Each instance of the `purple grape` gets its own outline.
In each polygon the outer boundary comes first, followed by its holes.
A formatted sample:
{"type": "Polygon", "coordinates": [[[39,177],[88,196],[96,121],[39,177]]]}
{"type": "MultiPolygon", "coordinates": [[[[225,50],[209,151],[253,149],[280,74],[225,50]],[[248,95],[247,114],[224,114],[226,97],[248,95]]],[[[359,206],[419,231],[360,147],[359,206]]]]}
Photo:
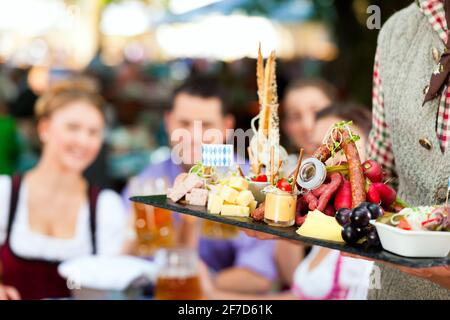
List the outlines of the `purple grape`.
{"type": "Polygon", "coordinates": [[[368,233],[369,232],[367,228],[362,228],[356,227],[354,228],[357,233],[359,239],[360,239],[366,236],[368,233]]]}
{"type": "Polygon", "coordinates": [[[338,210],[335,216],[336,219],[338,223],[342,226],[350,222],[350,218],[352,211],[351,209],[343,208],[342,208],[338,210]]]}
{"type": "Polygon", "coordinates": [[[380,206],[376,204],[370,203],[367,207],[371,214],[371,219],[377,219],[380,217],[384,215],[384,211],[380,206]]]}
{"type": "Polygon", "coordinates": [[[376,229],[372,229],[367,235],[367,243],[369,247],[380,247],[381,245],[381,243],[377,232],[376,229]]]}
{"type": "Polygon", "coordinates": [[[355,244],[360,238],[356,229],[353,225],[349,223],[344,226],[343,226],[341,234],[344,241],[349,244],[355,244]]]}
{"type": "Polygon", "coordinates": [[[369,202],[363,202],[359,204],[358,207],[359,208],[368,208],[370,204],[373,204],[369,202]]]}
{"type": "Polygon", "coordinates": [[[350,219],[350,220],[354,227],[364,228],[368,226],[371,219],[371,214],[369,210],[365,207],[360,207],[360,206],[356,208],[355,208],[352,213],[350,219]]]}

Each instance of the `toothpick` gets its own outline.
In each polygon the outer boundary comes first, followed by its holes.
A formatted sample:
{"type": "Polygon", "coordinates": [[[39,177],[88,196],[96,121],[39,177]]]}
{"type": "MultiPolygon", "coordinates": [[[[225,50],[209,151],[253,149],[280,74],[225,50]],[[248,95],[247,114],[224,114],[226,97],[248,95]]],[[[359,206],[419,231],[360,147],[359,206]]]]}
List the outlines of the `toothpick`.
{"type": "Polygon", "coordinates": [[[280,159],[278,163],[278,166],[276,172],[278,173],[279,172],[282,165],[283,161],[280,159]]]}
{"type": "Polygon", "coordinates": [[[294,193],[296,187],[296,183],[299,172],[302,162],[304,154],[304,150],[302,147],[300,150],[298,161],[294,172],[293,183],[292,189],[292,193],[294,193]]]}
{"type": "Polygon", "coordinates": [[[262,171],[262,167],[264,166],[261,162],[258,166],[257,171],[257,175],[260,175],[262,171]]]}
{"type": "Polygon", "coordinates": [[[241,165],[237,165],[237,169],[239,173],[242,178],[245,178],[245,176],[240,166],[241,165]]]}

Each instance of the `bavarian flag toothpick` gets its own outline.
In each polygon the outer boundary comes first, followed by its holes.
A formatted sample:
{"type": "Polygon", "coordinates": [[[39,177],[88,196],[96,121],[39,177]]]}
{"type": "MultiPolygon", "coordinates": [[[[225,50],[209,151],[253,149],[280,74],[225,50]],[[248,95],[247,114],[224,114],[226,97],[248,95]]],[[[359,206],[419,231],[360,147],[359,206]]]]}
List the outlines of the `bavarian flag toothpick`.
{"type": "Polygon", "coordinates": [[[232,144],[202,144],[202,166],[219,167],[228,167],[234,165],[234,148],[232,144]]]}

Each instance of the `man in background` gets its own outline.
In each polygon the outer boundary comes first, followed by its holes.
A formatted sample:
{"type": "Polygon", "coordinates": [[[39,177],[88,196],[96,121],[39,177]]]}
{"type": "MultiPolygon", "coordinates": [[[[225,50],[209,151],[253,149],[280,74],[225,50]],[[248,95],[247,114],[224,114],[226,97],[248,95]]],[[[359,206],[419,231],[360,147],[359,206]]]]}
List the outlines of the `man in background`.
{"type": "MultiPolygon", "coordinates": [[[[214,78],[197,77],[188,80],[173,92],[170,110],[163,115],[169,142],[175,133],[188,132],[192,138],[189,145],[184,145],[175,159],[168,159],[160,163],[149,165],[137,178],[143,180],[151,178],[165,177],[171,185],[180,173],[188,171],[191,166],[201,159],[201,143],[214,143],[221,144],[227,142],[226,131],[234,128],[235,119],[229,110],[227,94],[214,78]],[[209,129],[215,129],[221,132],[222,140],[214,135],[207,141],[203,141],[203,132],[209,129]],[[200,121],[202,128],[202,132],[196,132],[198,125],[195,121],[200,121]],[[177,165],[174,161],[182,160],[181,164],[177,165]]],[[[273,280],[277,278],[277,271],[273,257],[275,242],[266,242],[251,238],[240,232],[236,238],[225,240],[209,239],[201,236],[197,226],[200,221],[181,216],[180,244],[192,243],[199,237],[198,246],[200,257],[215,274],[214,282],[217,287],[228,292],[255,293],[264,293],[271,289],[273,280]]],[[[129,205],[128,195],[130,191],[124,189],[124,200],[129,205]]],[[[172,140],[172,149],[177,144],[172,140]]]]}

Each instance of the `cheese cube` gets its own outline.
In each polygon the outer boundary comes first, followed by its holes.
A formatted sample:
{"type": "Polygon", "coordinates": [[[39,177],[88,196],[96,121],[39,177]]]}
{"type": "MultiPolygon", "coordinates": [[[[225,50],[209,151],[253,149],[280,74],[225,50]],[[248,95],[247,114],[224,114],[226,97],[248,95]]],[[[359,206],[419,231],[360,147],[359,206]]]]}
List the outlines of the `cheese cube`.
{"type": "Polygon", "coordinates": [[[239,193],[238,191],[228,186],[224,186],[221,191],[220,193],[220,197],[225,201],[231,203],[235,203],[236,198],[238,197],[239,193]]]}
{"type": "Polygon", "coordinates": [[[245,206],[233,205],[223,205],[222,208],[221,214],[227,216],[246,217],[248,217],[250,213],[249,211],[249,207],[245,206]]]}
{"type": "Polygon", "coordinates": [[[248,184],[247,180],[241,177],[231,177],[228,185],[233,188],[239,191],[245,190],[248,189],[248,184]]]}
{"type": "Polygon", "coordinates": [[[208,197],[208,201],[207,208],[208,212],[212,214],[220,214],[222,207],[223,203],[223,199],[218,195],[216,194],[210,193],[208,197]]]}
{"type": "Polygon", "coordinates": [[[245,190],[241,191],[236,199],[236,204],[239,205],[244,206],[248,206],[254,199],[252,192],[248,190],[245,190]]]}
{"type": "Polygon", "coordinates": [[[250,202],[249,206],[250,212],[251,213],[257,208],[257,204],[258,204],[256,200],[252,200],[254,201],[250,202]]]}

